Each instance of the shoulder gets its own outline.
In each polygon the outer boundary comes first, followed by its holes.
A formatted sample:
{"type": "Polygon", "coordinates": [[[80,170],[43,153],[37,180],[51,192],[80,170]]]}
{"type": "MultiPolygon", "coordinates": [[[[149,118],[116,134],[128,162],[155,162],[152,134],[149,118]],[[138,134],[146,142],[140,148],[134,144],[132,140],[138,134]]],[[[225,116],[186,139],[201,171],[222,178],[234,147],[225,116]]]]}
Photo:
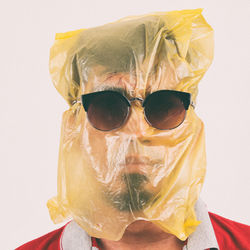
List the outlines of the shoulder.
{"type": "Polygon", "coordinates": [[[31,241],[15,249],[18,250],[35,250],[33,249],[40,250],[60,250],[60,239],[63,232],[67,224],[62,227],[49,233],[31,241]]]}
{"type": "Polygon", "coordinates": [[[250,249],[250,226],[233,221],[220,216],[213,213],[209,212],[209,214],[215,233],[220,249],[247,249],[245,250],[250,249]]]}

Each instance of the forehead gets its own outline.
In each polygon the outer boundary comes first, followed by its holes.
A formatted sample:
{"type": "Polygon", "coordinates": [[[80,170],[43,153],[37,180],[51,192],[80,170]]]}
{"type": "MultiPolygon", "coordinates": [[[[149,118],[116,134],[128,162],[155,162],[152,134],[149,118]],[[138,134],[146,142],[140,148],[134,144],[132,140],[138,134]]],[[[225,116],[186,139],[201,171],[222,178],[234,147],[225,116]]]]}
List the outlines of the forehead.
{"type": "Polygon", "coordinates": [[[116,90],[125,94],[129,96],[134,96],[138,95],[138,92],[136,88],[136,79],[135,75],[133,75],[126,73],[111,73],[113,74],[108,74],[103,76],[98,79],[96,79],[97,81],[92,85],[95,85],[90,88],[91,92],[103,91],[104,90],[112,90],[110,89],[116,90]]]}
{"type": "Polygon", "coordinates": [[[88,80],[84,85],[83,94],[106,90],[111,89],[119,89],[123,92],[132,97],[140,97],[144,98],[148,94],[160,90],[167,89],[172,90],[176,90],[178,86],[178,79],[175,75],[175,71],[170,67],[166,67],[158,69],[158,72],[153,72],[145,77],[145,75],[141,72],[137,72],[107,73],[99,74],[98,70],[89,75],[88,80]]]}

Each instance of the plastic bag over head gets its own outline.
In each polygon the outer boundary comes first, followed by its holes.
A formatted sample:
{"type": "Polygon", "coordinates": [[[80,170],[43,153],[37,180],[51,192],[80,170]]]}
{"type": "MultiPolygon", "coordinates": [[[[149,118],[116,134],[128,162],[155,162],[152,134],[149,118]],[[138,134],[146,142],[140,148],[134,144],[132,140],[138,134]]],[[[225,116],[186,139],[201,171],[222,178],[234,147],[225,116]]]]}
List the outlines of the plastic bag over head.
{"type": "Polygon", "coordinates": [[[145,99],[150,94],[160,90],[172,90],[191,93],[192,102],[195,103],[198,83],[212,62],[213,54],[213,31],[201,14],[201,9],[154,13],[142,16],[129,17],[98,27],[57,34],[50,56],[50,71],[54,85],[70,106],[69,110],[65,111],[62,122],[58,172],[58,195],[47,202],[52,220],[56,223],[71,217],[91,236],[113,240],[120,240],[127,226],[137,220],[147,220],[157,225],[165,231],[185,240],[195,229],[199,223],[196,218],[194,207],[204,181],[206,161],[203,123],[196,115],[192,106],[188,108],[185,119],[181,125],[176,128],[168,130],[161,130],[152,126],[145,120],[142,106],[137,103],[132,103],[130,116],[120,128],[109,131],[100,131],[92,126],[80,101],[82,95],[109,89],[116,91],[121,91],[131,98],[145,99]]]}

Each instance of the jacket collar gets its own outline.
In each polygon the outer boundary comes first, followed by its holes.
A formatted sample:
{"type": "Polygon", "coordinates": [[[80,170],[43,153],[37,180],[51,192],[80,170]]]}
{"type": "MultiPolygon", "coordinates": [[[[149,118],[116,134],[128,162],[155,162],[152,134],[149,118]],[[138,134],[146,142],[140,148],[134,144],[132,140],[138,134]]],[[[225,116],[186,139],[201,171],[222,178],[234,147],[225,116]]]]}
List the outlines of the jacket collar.
{"type": "MultiPolygon", "coordinates": [[[[219,249],[215,234],[210,220],[206,205],[200,198],[196,203],[195,208],[197,219],[202,222],[198,226],[195,232],[190,235],[188,239],[187,243],[182,250],[200,250],[212,248],[219,249]]],[[[98,248],[92,247],[92,243],[91,238],[75,221],[71,221],[71,222],[67,224],[61,236],[60,243],[62,250],[83,250],[81,249],[89,250],[93,250],[98,248]]]]}

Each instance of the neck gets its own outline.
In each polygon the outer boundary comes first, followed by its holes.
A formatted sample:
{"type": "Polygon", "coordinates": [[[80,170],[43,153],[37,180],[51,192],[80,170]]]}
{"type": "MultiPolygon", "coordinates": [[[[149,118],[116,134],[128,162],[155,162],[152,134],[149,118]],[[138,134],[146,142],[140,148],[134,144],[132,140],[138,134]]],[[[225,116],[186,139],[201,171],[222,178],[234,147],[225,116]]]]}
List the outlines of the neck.
{"type": "Polygon", "coordinates": [[[99,239],[98,242],[102,250],[128,250],[135,249],[139,250],[152,249],[150,250],[163,249],[180,250],[183,248],[184,242],[180,241],[178,238],[171,234],[169,234],[163,231],[158,227],[152,223],[147,221],[141,221],[136,221],[127,227],[121,240],[117,241],[112,241],[104,239],[99,239]]]}

